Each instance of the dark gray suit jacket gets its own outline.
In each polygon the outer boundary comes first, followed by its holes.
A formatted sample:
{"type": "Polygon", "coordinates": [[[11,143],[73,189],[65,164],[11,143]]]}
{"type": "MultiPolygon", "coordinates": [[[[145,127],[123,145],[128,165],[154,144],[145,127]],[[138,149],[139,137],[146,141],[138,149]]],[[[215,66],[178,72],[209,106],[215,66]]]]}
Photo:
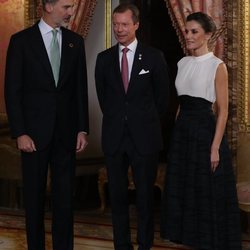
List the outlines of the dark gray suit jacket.
{"type": "Polygon", "coordinates": [[[150,154],[159,151],[162,147],[162,139],[160,117],[167,111],[167,107],[169,88],[169,80],[166,62],[162,53],[158,50],[154,48],[145,46],[138,42],[134,60],[129,85],[127,93],[125,93],[121,76],[119,62],[119,46],[117,45],[98,54],[96,63],[95,76],[97,93],[101,109],[103,113],[102,140],[103,149],[105,154],[111,154],[115,153],[119,146],[122,138],[125,124],[128,128],[138,151],[143,154],[150,154]]]}
{"type": "Polygon", "coordinates": [[[74,148],[76,143],[76,136],[79,131],[84,131],[88,133],[89,128],[88,123],[88,104],[87,81],[87,75],[85,57],[84,41],[82,37],[72,31],[62,28],[62,40],[61,63],[58,86],[56,88],[52,71],[46,49],[37,22],[34,26],[14,34],[11,38],[7,54],[5,84],[5,94],[6,106],[12,135],[14,138],[24,134],[28,135],[33,139],[38,150],[45,148],[51,141],[56,130],[61,137],[62,142],[69,148],[74,148]]]}

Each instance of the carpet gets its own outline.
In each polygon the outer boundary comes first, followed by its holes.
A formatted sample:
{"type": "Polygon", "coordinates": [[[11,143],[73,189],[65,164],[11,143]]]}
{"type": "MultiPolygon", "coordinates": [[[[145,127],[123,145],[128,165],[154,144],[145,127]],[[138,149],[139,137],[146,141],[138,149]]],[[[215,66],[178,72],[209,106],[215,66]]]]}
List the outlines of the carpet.
{"type": "MultiPolygon", "coordinates": [[[[112,234],[111,215],[109,210],[102,213],[98,210],[93,210],[89,211],[77,211],[75,214],[75,220],[74,229],[75,241],[78,245],[77,249],[87,250],[88,249],[112,249],[112,234]],[[87,247],[90,243],[85,242],[91,242],[92,247],[87,247]],[[95,245],[93,248],[93,241],[95,245]]],[[[23,211],[17,210],[18,211],[1,209],[0,212],[0,250],[18,250],[25,249],[26,245],[25,240],[25,228],[24,215],[23,211]],[[10,232],[17,235],[14,243],[8,236],[10,232]]],[[[160,237],[159,226],[156,219],[154,249],[178,250],[186,250],[186,247],[162,240],[160,237]]],[[[51,226],[51,218],[49,213],[46,213],[45,220],[45,226],[48,236],[46,238],[48,249],[51,249],[51,242],[50,238],[51,226]]],[[[136,221],[132,218],[135,218],[134,209],[131,213],[131,234],[133,243],[136,243],[136,221]]],[[[243,250],[250,250],[250,234],[243,235],[243,250]]]]}

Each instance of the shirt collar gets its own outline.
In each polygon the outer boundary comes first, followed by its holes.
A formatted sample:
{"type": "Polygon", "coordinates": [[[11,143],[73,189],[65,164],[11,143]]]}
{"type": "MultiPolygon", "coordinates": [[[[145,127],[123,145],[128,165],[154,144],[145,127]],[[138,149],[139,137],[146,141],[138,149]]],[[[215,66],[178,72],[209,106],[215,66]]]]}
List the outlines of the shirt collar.
{"type": "MultiPolygon", "coordinates": [[[[52,31],[54,29],[49,25],[41,18],[39,23],[38,24],[39,27],[42,35],[44,35],[52,31]]],[[[61,29],[60,28],[56,28],[57,31],[58,29],[58,32],[61,32],[61,29]]]]}
{"type": "MultiPolygon", "coordinates": [[[[135,39],[135,40],[127,46],[128,49],[134,53],[135,53],[138,42],[136,38],[135,39]]],[[[123,48],[124,48],[126,47],[120,44],[119,45],[119,51],[121,52],[123,48]]]]}

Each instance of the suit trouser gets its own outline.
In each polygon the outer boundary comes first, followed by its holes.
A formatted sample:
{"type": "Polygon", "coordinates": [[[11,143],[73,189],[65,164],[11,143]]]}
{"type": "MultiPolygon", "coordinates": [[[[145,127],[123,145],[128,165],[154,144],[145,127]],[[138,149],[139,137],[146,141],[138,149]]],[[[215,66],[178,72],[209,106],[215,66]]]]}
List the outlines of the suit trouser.
{"type": "Polygon", "coordinates": [[[56,141],[45,150],[31,153],[22,153],[22,162],[24,194],[24,201],[26,217],[26,227],[28,250],[44,250],[45,248],[44,210],[45,200],[48,165],[50,166],[51,180],[51,191],[52,213],[52,232],[53,250],[73,250],[73,203],[72,199],[73,193],[73,184],[75,173],[75,150],[68,150],[62,147],[62,143],[60,141],[56,141]]]}
{"type": "Polygon", "coordinates": [[[107,167],[109,191],[111,200],[112,216],[113,227],[114,245],[116,250],[122,250],[133,249],[130,236],[129,217],[128,186],[128,167],[131,166],[136,190],[136,203],[138,218],[138,225],[137,240],[140,250],[145,249],[150,249],[153,244],[154,232],[153,209],[153,202],[154,184],[156,176],[159,157],[159,152],[148,155],[142,155],[138,153],[128,131],[126,132],[118,152],[111,156],[106,155],[106,163],[107,167]]]}

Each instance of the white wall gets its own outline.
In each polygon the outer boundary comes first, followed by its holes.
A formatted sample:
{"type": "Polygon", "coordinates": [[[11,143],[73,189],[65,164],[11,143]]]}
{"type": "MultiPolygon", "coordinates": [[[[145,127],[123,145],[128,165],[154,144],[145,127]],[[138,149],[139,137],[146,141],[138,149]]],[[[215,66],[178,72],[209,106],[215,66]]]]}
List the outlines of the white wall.
{"type": "Polygon", "coordinates": [[[89,143],[86,150],[83,154],[84,157],[98,157],[102,156],[101,143],[101,131],[102,115],[99,106],[96,94],[95,86],[94,73],[96,57],[99,52],[105,49],[105,21],[104,23],[105,17],[105,1],[98,1],[94,14],[90,29],[87,37],[85,40],[85,45],[87,65],[88,75],[88,87],[89,103],[90,133],[88,137],[88,141],[89,143]]]}
{"type": "MultiPolygon", "coordinates": [[[[89,143],[85,152],[80,155],[80,157],[99,157],[103,156],[101,145],[101,135],[102,115],[99,106],[96,93],[95,84],[94,74],[96,58],[98,53],[106,49],[105,46],[105,0],[98,0],[97,3],[91,25],[87,38],[85,40],[86,57],[87,61],[88,79],[89,108],[90,124],[90,134],[88,137],[88,141],[89,143]]],[[[112,10],[119,4],[119,0],[112,0],[112,10]]],[[[112,43],[115,43],[114,39],[112,37],[112,43]]]]}

